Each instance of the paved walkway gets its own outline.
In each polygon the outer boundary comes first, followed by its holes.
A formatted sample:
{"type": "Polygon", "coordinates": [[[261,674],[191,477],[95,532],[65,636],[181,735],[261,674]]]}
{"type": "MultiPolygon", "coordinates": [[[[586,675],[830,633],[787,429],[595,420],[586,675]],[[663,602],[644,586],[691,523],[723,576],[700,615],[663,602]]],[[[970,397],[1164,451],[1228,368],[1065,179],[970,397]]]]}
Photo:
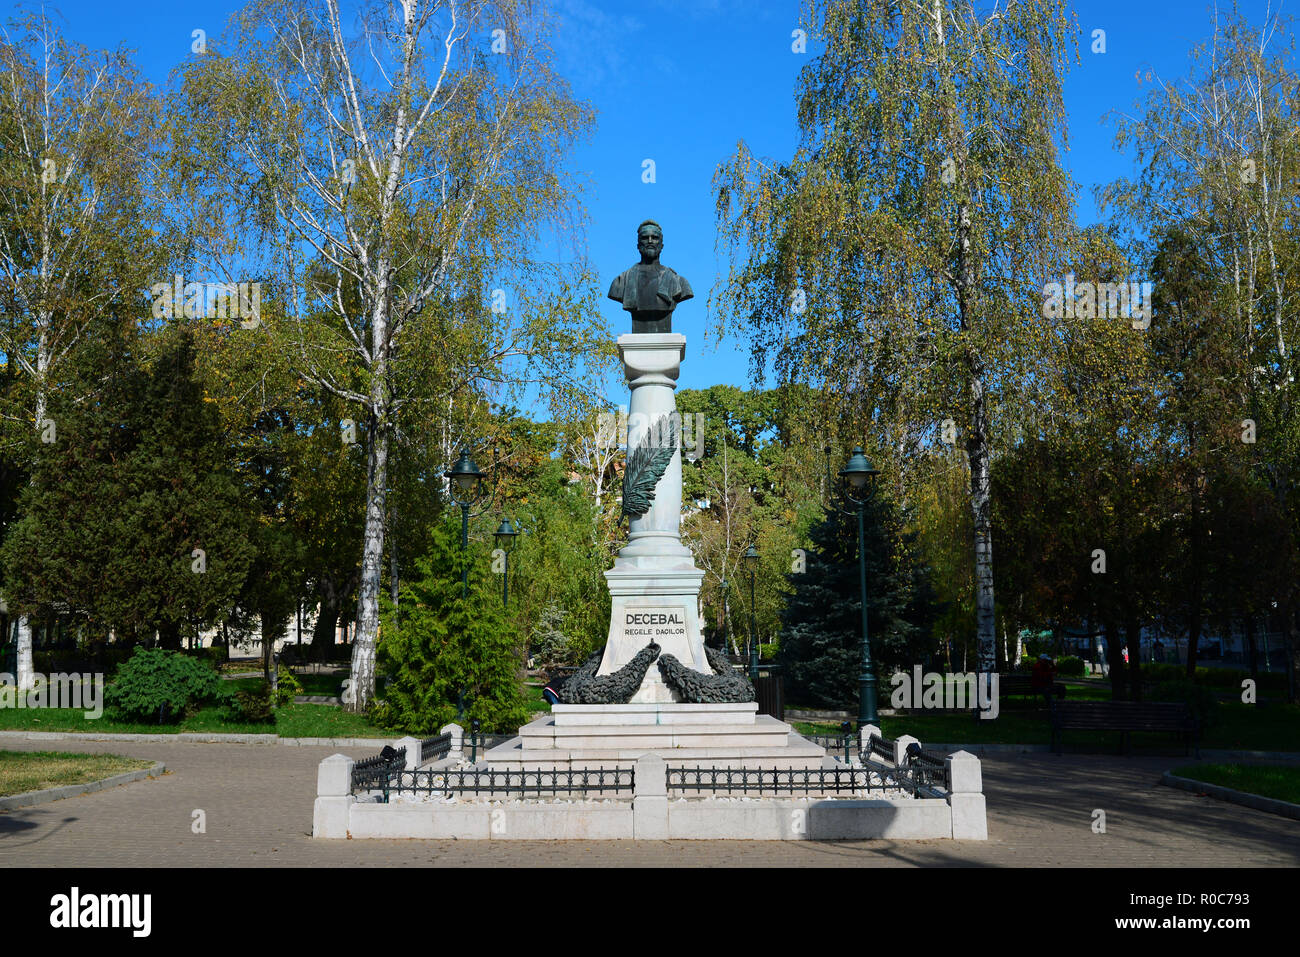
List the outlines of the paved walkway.
{"type": "MultiPolygon", "coordinates": [[[[164,761],[169,772],[163,777],[30,808],[0,813],[0,865],[38,866],[421,865],[517,865],[1000,866],[1300,866],[1300,826],[1284,818],[1157,785],[1161,773],[1190,759],[1030,753],[990,755],[983,762],[990,836],[989,842],[883,841],[840,843],[786,842],[554,842],[314,841],[309,837],[318,761],[339,749],[150,741],[142,742],[4,742],[4,749],[102,751],[164,761]],[[192,811],[205,810],[207,834],[191,833],[192,811]],[[1107,834],[1092,833],[1093,809],[1105,810],[1107,834]]],[[[352,757],[366,757],[372,749],[341,749],[352,757]]]]}

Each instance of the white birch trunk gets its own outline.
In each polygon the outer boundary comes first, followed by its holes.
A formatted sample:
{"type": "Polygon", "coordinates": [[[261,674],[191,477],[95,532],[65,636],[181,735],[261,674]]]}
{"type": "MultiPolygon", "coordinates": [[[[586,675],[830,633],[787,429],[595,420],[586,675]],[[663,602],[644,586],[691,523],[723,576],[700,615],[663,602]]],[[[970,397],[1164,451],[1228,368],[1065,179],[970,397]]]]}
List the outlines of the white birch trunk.
{"type": "Polygon", "coordinates": [[[356,635],[353,643],[352,662],[353,698],[348,707],[355,712],[364,712],[374,697],[375,686],[374,663],[379,627],[379,595],[382,582],[382,565],[384,546],[390,413],[386,374],[386,349],[383,344],[387,336],[386,284],[381,279],[381,293],[374,312],[375,373],[372,378],[372,430],[363,542],[363,551],[356,635]]]}
{"type": "Polygon", "coordinates": [[[32,633],[29,620],[25,615],[18,618],[17,653],[17,665],[16,688],[18,692],[24,692],[35,687],[35,680],[33,662],[33,650],[32,633]]]}

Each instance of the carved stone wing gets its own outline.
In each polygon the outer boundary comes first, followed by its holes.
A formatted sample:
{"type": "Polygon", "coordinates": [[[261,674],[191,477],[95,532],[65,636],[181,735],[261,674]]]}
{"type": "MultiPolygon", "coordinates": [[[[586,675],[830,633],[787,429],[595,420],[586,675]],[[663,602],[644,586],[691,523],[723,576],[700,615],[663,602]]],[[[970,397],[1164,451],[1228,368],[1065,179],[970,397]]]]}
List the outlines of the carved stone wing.
{"type": "Polygon", "coordinates": [[[623,484],[623,513],[631,517],[639,517],[648,512],[654,499],[656,485],[666,470],[676,450],[676,430],[662,427],[668,417],[660,417],[646,432],[646,438],[667,436],[667,445],[642,444],[629,457],[623,484]]]}

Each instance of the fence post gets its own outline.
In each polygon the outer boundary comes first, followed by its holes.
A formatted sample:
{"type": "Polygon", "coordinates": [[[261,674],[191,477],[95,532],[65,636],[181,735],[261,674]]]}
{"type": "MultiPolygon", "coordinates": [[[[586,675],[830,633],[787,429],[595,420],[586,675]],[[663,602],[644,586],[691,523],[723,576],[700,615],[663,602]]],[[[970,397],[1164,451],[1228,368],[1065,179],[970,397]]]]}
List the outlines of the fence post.
{"type": "Polygon", "coordinates": [[[355,800],[351,793],[352,773],[355,761],[341,754],[335,754],[321,761],[318,770],[318,794],[314,805],[312,834],[314,838],[327,838],[346,839],[349,833],[350,809],[355,800]]]}
{"type": "Polygon", "coordinates": [[[953,839],[988,840],[985,797],[982,792],[982,777],[980,760],[974,755],[963,750],[949,755],[945,759],[951,787],[949,799],[953,839]]]}
{"type": "Polygon", "coordinates": [[[916,743],[919,748],[921,744],[918,739],[910,735],[901,735],[896,739],[895,748],[894,763],[896,767],[904,767],[907,760],[907,748],[909,744],[916,743]]]}
{"type": "Polygon", "coordinates": [[[459,763],[464,760],[463,747],[464,731],[462,727],[454,723],[441,727],[439,734],[451,733],[451,738],[450,751],[448,757],[459,763]]]}
{"type": "Polygon", "coordinates": [[[639,840],[665,840],[669,837],[667,794],[666,763],[662,757],[652,752],[637,758],[634,775],[633,821],[633,838],[639,840]]]}
{"type": "Polygon", "coordinates": [[[408,736],[397,740],[392,745],[396,751],[406,747],[406,762],[404,770],[409,771],[417,770],[421,763],[421,752],[422,742],[416,738],[408,736]]]}
{"type": "Polygon", "coordinates": [[[866,758],[870,758],[869,742],[873,736],[883,740],[883,732],[878,726],[871,724],[865,724],[860,727],[859,738],[859,753],[866,758]]]}

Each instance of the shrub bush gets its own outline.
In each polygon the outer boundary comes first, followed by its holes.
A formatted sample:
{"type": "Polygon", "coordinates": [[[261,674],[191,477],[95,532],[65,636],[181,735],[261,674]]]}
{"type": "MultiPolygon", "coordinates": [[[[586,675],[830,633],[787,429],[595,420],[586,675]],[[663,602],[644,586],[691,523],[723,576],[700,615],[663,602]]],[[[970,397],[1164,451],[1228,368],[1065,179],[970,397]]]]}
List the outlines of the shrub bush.
{"type": "Polygon", "coordinates": [[[478,718],[485,733],[512,732],[530,719],[524,694],[522,642],[502,610],[498,585],[486,571],[487,563],[462,555],[454,528],[441,524],[433,529],[430,554],[418,560],[402,585],[401,620],[396,622],[391,603],[385,603],[382,634],[377,646],[377,671],[386,678],[381,694],[387,707],[372,712],[372,719],[386,728],[428,735],[456,718],[459,704],[464,703],[463,727],[478,718]],[[470,561],[469,594],[462,597],[461,561],[470,561]]]}
{"type": "Polygon", "coordinates": [[[198,660],[204,661],[209,663],[215,668],[224,663],[226,659],[226,649],[222,646],[215,646],[195,649],[185,652],[198,660]]]}
{"type": "Polygon", "coordinates": [[[274,720],[270,684],[263,679],[251,690],[239,690],[228,694],[226,702],[227,715],[231,720],[243,723],[266,723],[274,720]]]}
{"type": "MultiPolygon", "coordinates": [[[[1249,670],[1197,667],[1195,671],[1195,684],[1240,692],[1242,681],[1250,677],[1249,670]]],[[[1186,669],[1184,665],[1169,663],[1142,664],[1143,673],[1153,682],[1187,682],[1186,669]]],[[[1283,694],[1287,691],[1287,680],[1284,672],[1264,672],[1261,667],[1259,678],[1259,689],[1283,694]]]]}
{"type": "Polygon", "coordinates": [[[1082,677],[1085,671],[1085,662],[1081,658],[1073,656],[1062,656],[1056,660],[1056,671],[1058,676],[1063,677],[1082,677]]]}
{"type": "Polygon", "coordinates": [[[277,675],[277,694],[276,705],[282,707],[293,702],[293,698],[304,693],[304,687],[291,670],[282,663],[278,666],[277,675]]]}
{"type": "Polygon", "coordinates": [[[220,680],[210,665],[178,652],[139,648],[133,656],[119,667],[115,678],[105,691],[106,702],[120,711],[127,719],[139,721],[176,721],[205,702],[214,701],[219,698],[220,680]]]}

